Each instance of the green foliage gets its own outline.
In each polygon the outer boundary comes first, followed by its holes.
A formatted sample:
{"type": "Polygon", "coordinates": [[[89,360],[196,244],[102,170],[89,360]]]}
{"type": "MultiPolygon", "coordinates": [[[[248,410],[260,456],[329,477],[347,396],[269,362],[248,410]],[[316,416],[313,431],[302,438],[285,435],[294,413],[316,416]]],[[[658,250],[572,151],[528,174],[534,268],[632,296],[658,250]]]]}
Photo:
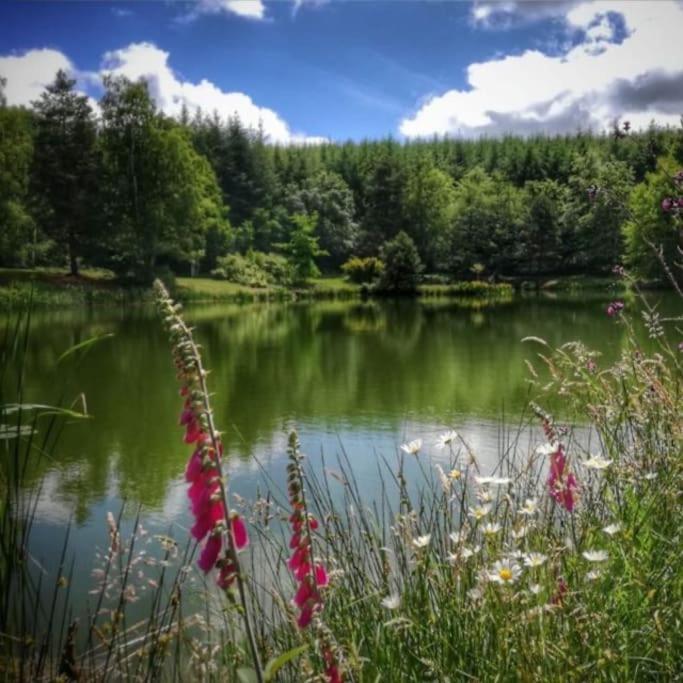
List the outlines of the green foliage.
{"type": "Polygon", "coordinates": [[[25,111],[19,109],[0,106],[0,264],[7,266],[27,266],[35,262],[36,235],[35,224],[28,209],[30,171],[33,152],[33,144],[30,115],[25,111]]]}
{"type": "Polygon", "coordinates": [[[495,274],[515,272],[518,239],[524,219],[524,200],[523,193],[499,175],[490,175],[480,168],[476,168],[465,175],[457,185],[455,191],[455,216],[448,240],[448,250],[444,257],[454,275],[466,276],[472,266],[480,262],[495,274]]]}
{"type": "Polygon", "coordinates": [[[319,247],[319,237],[315,235],[317,220],[317,215],[296,214],[291,216],[292,228],[289,235],[289,241],[278,246],[287,254],[292,271],[293,279],[295,284],[305,284],[308,279],[320,275],[315,259],[328,253],[319,247]]]}
{"type": "Polygon", "coordinates": [[[42,226],[44,230],[68,256],[71,274],[76,275],[79,269],[79,260],[94,232],[90,223],[95,215],[92,205],[95,194],[96,146],[96,126],[93,113],[86,97],[75,92],[75,80],[69,79],[64,71],[60,70],[53,81],[34,105],[36,131],[32,180],[42,226]]]}
{"type": "Polygon", "coordinates": [[[385,266],[377,284],[377,290],[388,293],[409,294],[416,293],[423,266],[416,245],[406,232],[402,231],[393,239],[382,245],[381,254],[385,266]]]}
{"type": "Polygon", "coordinates": [[[342,272],[347,276],[350,281],[360,284],[373,282],[380,277],[384,270],[384,262],[380,259],[376,257],[357,257],[353,256],[341,266],[342,272]]]}
{"type": "Polygon", "coordinates": [[[443,249],[447,233],[453,221],[455,206],[455,192],[453,180],[443,171],[422,161],[409,171],[402,198],[403,214],[407,232],[412,238],[427,269],[433,270],[436,266],[443,249]]]}
{"type": "Polygon", "coordinates": [[[636,274],[644,278],[663,280],[665,273],[655,251],[661,248],[663,257],[670,267],[678,258],[678,248],[683,246],[683,218],[672,212],[668,213],[662,210],[662,200],[668,197],[678,197],[680,190],[673,181],[674,174],[679,170],[679,166],[672,157],[661,159],[656,171],[647,175],[645,181],[634,188],[630,201],[630,218],[624,227],[624,235],[626,244],[625,259],[630,269],[636,274]]]}
{"type": "Polygon", "coordinates": [[[285,286],[291,283],[291,269],[287,259],[277,254],[257,252],[250,252],[246,255],[230,254],[217,258],[217,267],[210,273],[214,279],[225,280],[250,287],[263,288],[270,285],[285,286]]]}

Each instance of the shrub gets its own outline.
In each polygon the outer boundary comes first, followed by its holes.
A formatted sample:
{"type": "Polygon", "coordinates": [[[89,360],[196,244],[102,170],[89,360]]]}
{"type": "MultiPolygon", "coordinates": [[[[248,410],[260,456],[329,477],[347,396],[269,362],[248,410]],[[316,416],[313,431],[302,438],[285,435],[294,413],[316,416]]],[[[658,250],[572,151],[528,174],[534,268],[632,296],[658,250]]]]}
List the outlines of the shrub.
{"type": "Polygon", "coordinates": [[[401,231],[394,239],[387,242],[382,247],[381,254],[385,267],[383,272],[378,282],[378,290],[385,292],[401,293],[406,294],[415,293],[423,267],[416,245],[406,232],[401,231]]]}
{"type": "Polygon", "coordinates": [[[216,279],[224,279],[239,284],[251,287],[267,287],[269,283],[267,273],[263,270],[249,257],[238,254],[230,254],[217,258],[217,267],[210,274],[216,279]]]}
{"type": "Polygon", "coordinates": [[[270,283],[281,286],[286,286],[292,283],[292,269],[287,259],[280,254],[260,252],[256,251],[249,254],[249,256],[260,269],[265,272],[270,283]]]}
{"type": "Polygon", "coordinates": [[[340,267],[349,280],[357,284],[370,283],[380,277],[384,270],[384,264],[382,260],[376,257],[351,257],[340,267]]]}

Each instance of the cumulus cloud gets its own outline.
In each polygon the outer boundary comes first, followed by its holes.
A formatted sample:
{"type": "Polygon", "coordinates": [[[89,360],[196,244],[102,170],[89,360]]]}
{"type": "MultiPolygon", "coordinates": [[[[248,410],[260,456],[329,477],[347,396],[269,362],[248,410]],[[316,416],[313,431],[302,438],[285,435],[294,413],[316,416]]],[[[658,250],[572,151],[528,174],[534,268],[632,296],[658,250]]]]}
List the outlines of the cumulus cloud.
{"type": "Polygon", "coordinates": [[[196,83],[180,78],[169,65],[169,53],[150,43],[134,43],[122,49],[106,53],[103,62],[103,73],[125,76],[133,81],[143,77],[148,81],[151,94],[160,108],[169,115],[178,115],[185,104],[191,112],[198,107],[208,113],[216,111],[223,117],[237,115],[246,126],[256,128],[260,125],[271,142],[319,143],[322,139],[292,132],[286,122],[272,109],[258,106],[248,95],[238,92],[226,92],[205,78],[196,83]]]}
{"type": "MultiPolygon", "coordinates": [[[[178,115],[185,104],[191,112],[198,108],[208,113],[216,111],[223,117],[237,115],[246,126],[256,128],[261,125],[270,142],[304,144],[317,144],[323,142],[324,138],[307,136],[293,131],[278,113],[271,109],[257,105],[247,94],[236,92],[226,92],[207,79],[194,82],[181,78],[169,65],[169,53],[150,43],[135,43],[121,49],[105,53],[100,72],[79,72],[66,55],[56,50],[44,49],[31,50],[21,55],[0,56],[0,76],[8,78],[5,93],[9,105],[28,105],[39,98],[46,85],[53,81],[57,71],[62,68],[77,79],[82,91],[100,87],[103,74],[121,75],[133,80],[144,78],[148,81],[150,92],[159,108],[169,115],[178,115]]],[[[97,112],[97,104],[91,98],[91,104],[97,112]]]]}
{"type": "Polygon", "coordinates": [[[683,76],[683,41],[679,38],[683,24],[683,5],[678,2],[635,1],[631,2],[606,1],[600,2],[478,3],[473,10],[482,22],[494,22],[496,14],[511,17],[522,12],[525,21],[546,19],[557,14],[552,7],[563,4],[563,21],[568,31],[577,32],[581,40],[560,54],[548,54],[536,49],[472,64],[467,69],[467,89],[449,91],[428,100],[412,115],[401,121],[400,132],[408,137],[453,134],[468,136],[514,132],[525,134],[571,132],[579,128],[606,129],[615,118],[629,119],[635,127],[645,126],[653,119],[659,123],[676,125],[683,110],[683,90],[679,87],[683,76]],[[616,27],[621,22],[625,34],[617,40],[616,27]]]}
{"type": "Polygon", "coordinates": [[[7,79],[5,94],[7,101],[10,105],[25,106],[38,99],[46,86],[54,80],[57,71],[61,69],[71,74],[75,72],[72,63],[65,55],[58,51],[46,48],[31,50],[21,55],[0,56],[0,76],[7,79]]]}

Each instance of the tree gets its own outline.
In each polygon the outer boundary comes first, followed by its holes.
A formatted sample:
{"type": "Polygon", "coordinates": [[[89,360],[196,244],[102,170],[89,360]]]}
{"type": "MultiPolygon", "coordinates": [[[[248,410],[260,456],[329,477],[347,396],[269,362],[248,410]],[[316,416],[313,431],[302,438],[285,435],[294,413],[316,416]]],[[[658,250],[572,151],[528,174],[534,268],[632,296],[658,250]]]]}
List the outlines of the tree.
{"type": "Polygon", "coordinates": [[[15,108],[9,108],[3,105],[2,90],[0,87],[0,264],[7,266],[25,266],[33,264],[35,255],[35,226],[28,208],[30,171],[33,149],[29,112],[15,108]]]}
{"type": "Polygon", "coordinates": [[[526,209],[525,217],[521,226],[516,255],[520,271],[531,274],[556,273],[561,267],[561,245],[566,196],[566,189],[553,180],[528,181],[524,187],[524,202],[526,209]]]}
{"type": "Polygon", "coordinates": [[[289,237],[289,241],[278,246],[287,254],[291,266],[294,279],[297,284],[305,284],[309,278],[320,276],[320,272],[316,263],[317,258],[327,253],[319,247],[319,238],[314,234],[317,221],[317,215],[295,214],[291,216],[292,228],[289,237]]]}
{"type": "Polygon", "coordinates": [[[78,275],[79,260],[92,236],[92,210],[91,199],[94,193],[96,161],[95,149],[96,139],[96,127],[92,109],[86,97],[75,92],[75,80],[69,78],[64,71],[59,70],[53,83],[47,87],[40,100],[34,103],[36,134],[35,138],[33,172],[34,195],[40,200],[42,226],[45,233],[66,249],[72,275],[78,275]]]}
{"type": "Polygon", "coordinates": [[[416,292],[423,266],[416,245],[405,231],[401,231],[394,239],[386,242],[381,248],[381,257],[384,264],[384,269],[378,281],[378,290],[385,292],[404,294],[412,294],[416,292]]]}
{"type": "Polygon", "coordinates": [[[523,193],[498,174],[490,175],[480,168],[475,168],[467,173],[456,186],[453,225],[449,233],[447,258],[451,271],[458,276],[468,276],[474,263],[481,263],[489,272],[511,274],[516,270],[516,248],[524,215],[523,193]]]}
{"type": "Polygon", "coordinates": [[[656,172],[647,174],[644,182],[636,186],[632,192],[629,204],[631,215],[624,227],[625,247],[625,261],[635,275],[645,278],[664,279],[665,274],[654,249],[660,249],[665,261],[670,265],[679,258],[678,247],[683,248],[683,215],[679,209],[674,208],[668,200],[677,199],[682,194],[680,185],[674,179],[680,168],[677,162],[671,157],[660,159],[656,172]]]}
{"type": "Polygon", "coordinates": [[[354,220],[354,200],[350,189],[338,174],[328,171],[322,171],[307,179],[301,187],[290,194],[288,200],[288,207],[291,213],[304,213],[317,216],[316,230],[321,246],[329,255],[324,260],[327,267],[338,267],[350,254],[357,240],[357,226],[354,220]]]}
{"type": "Polygon", "coordinates": [[[105,188],[104,204],[108,231],[104,239],[108,246],[110,265],[119,272],[147,281],[152,279],[160,257],[174,263],[193,263],[204,250],[206,233],[212,231],[212,241],[220,241],[220,235],[229,229],[216,178],[208,161],[193,149],[186,130],[157,114],[144,80],[134,83],[124,78],[106,78],[106,92],[101,102],[103,125],[102,141],[104,162],[105,188]]]}
{"type": "Polygon", "coordinates": [[[444,240],[453,218],[455,193],[452,179],[444,172],[421,160],[408,175],[402,198],[403,212],[406,230],[415,242],[419,253],[428,270],[434,270],[444,247],[444,240]]]}

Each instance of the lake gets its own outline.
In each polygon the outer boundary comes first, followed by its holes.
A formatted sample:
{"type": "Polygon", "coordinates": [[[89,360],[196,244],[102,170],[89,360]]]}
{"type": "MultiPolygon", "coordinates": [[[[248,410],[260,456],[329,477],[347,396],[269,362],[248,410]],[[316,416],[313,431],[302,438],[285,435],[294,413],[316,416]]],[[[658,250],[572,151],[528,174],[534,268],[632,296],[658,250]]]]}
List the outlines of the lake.
{"type": "MultiPolygon", "coordinates": [[[[439,458],[432,445],[440,433],[453,428],[464,436],[486,468],[492,469],[501,447],[533,395],[525,360],[538,361],[540,346],[520,341],[531,334],[556,345],[577,339],[604,353],[600,365],[616,358],[625,342],[625,327],[604,313],[610,294],[555,295],[547,293],[484,306],[448,300],[348,302],[193,306],[184,312],[202,346],[218,427],[222,432],[229,458],[232,493],[252,499],[266,477],[283,482],[287,433],[296,427],[312,468],[334,469],[335,456],[344,451],[369,502],[377,491],[378,458],[395,458],[400,443],[422,437],[426,457],[439,458]]],[[[67,424],[55,452],[30,473],[31,481],[43,481],[33,538],[35,559],[47,568],[58,559],[67,520],[74,523],[71,545],[77,556],[78,593],[92,586],[89,574],[97,549],[107,546],[106,514],[127,501],[129,521],[139,502],[146,526],[183,537],[188,515],[183,472],[190,450],[183,442],[178,417],[181,404],[165,335],[152,308],[36,311],[26,364],[26,402],[55,403],[84,395],[91,420],[67,424]],[[69,347],[105,333],[114,335],[57,365],[56,360],[69,347]]],[[[656,294],[664,312],[679,310],[672,295],[656,294]]]]}

